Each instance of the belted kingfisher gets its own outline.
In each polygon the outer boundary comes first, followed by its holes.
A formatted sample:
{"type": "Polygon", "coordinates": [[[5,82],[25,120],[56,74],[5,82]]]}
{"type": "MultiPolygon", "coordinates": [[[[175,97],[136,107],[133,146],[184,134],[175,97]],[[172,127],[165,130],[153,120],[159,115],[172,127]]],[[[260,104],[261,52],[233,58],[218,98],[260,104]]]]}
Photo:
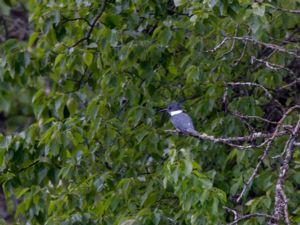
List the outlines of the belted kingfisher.
{"type": "Polygon", "coordinates": [[[179,131],[185,134],[190,134],[198,136],[196,135],[200,134],[194,128],[192,120],[188,114],[184,113],[182,108],[180,104],[176,103],[171,103],[166,109],[160,110],[163,111],[167,111],[171,117],[171,121],[175,128],[179,131]]]}

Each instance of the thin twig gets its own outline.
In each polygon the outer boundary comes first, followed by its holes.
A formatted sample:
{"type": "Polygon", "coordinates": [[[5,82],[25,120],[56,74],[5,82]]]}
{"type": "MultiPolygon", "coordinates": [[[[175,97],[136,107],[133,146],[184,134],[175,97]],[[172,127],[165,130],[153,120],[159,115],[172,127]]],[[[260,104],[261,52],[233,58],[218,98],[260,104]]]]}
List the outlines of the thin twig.
{"type": "Polygon", "coordinates": [[[230,112],[234,115],[240,118],[245,119],[253,119],[260,120],[267,123],[277,125],[277,122],[275,121],[271,121],[267,119],[257,116],[243,115],[241,113],[237,112],[230,112]]]}
{"type": "MultiPolygon", "coordinates": [[[[223,206],[223,208],[232,213],[233,213],[234,217],[234,220],[235,222],[238,218],[238,212],[236,210],[229,208],[225,206],[223,206]]],[[[233,225],[237,225],[237,222],[236,222],[234,223],[233,224],[233,225]]]]}
{"type": "Polygon", "coordinates": [[[251,57],[251,63],[252,65],[254,61],[256,61],[264,64],[268,69],[277,71],[280,70],[284,70],[291,74],[295,75],[295,73],[293,71],[286,67],[281,65],[271,63],[262,59],[257,59],[256,57],[252,56],[251,57]]]}
{"type": "Polygon", "coordinates": [[[260,88],[265,92],[266,96],[270,99],[274,99],[274,97],[272,95],[263,85],[255,83],[249,82],[228,82],[224,84],[226,84],[226,85],[234,87],[241,86],[255,87],[259,87],[260,88]]]}
{"type": "Polygon", "coordinates": [[[286,9],[284,8],[274,7],[270,5],[270,7],[271,7],[277,10],[289,13],[296,14],[300,14],[300,10],[286,9]]]}
{"type": "Polygon", "coordinates": [[[236,61],[235,59],[235,62],[231,65],[234,67],[238,65],[241,61],[244,56],[247,46],[247,43],[249,42],[245,42],[244,47],[240,56],[236,61]]]}
{"type": "Polygon", "coordinates": [[[72,45],[71,47],[74,47],[78,45],[82,42],[85,41],[89,42],[90,37],[95,26],[97,22],[104,12],[107,2],[107,0],[103,0],[101,7],[98,14],[94,19],[90,25],[90,29],[89,29],[87,34],[82,38],[72,45]]]}
{"type": "MultiPolygon", "coordinates": [[[[234,48],[236,40],[234,39],[233,39],[231,47],[228,51],[222,54],[219,58],[222,58],[226,55],[232,52],[234,48]]],[[[237,36],[238,34],[238,25],[235,26],[235,31],[234,36],[237,36]]]]}
{"type": "Polygon", "coordinates": [[[208,53],[209,52],[214,52],[218,50],[220,48],[229,40],[231,39],[227,37],[225,37],[220,43],[213,48],[208,50],[203,51],[208,53]]]}
{"type": "Polygon", "coordinates": [[[269,93],[268,89],[263,86],[263,85],[255,83],[249,82],[228,82],[224,84],[234,87],[238,86],[257,87],[261,88],[265,93],[268,98],[272,100],[279,106],[282,111],[284,111],[284,108],[278,100],[274,98],[270,92],[269,93]]]}
{"type": "Polygon", "coordinates": [[[264,46],[271,49],[277,50],[277,51],[285,53],[293,56],[297,58],[300,58],[300,55],[297,54],[297,50],[290,51],[290,50],[278,45],[274,44],[267,43],[260,41],[254,39],[254,38],[246,36],[240,37],[236,36],[234,37],[227,37],[226,41],[231,38],[234,39],[242,41],[252,42],[253,43],[264,46]]]}
{"type": "Polygon", "coordinates": [[[263,217],[272,219],[273,217],[267,214],[261,213],[254,213],[252,214],[248,214],[240,217],[232,222],[227,224],[228,225],[234,225],[243,220],[244,220],[255,217],[263,217]]]}
{"type": "Polygon", "coordinates": [[[300,77],[298,78],[292,82],[283,86],[277,89],[279,90],[286,89],[297,84],[298,83],[300,83],[300,77]]]}
{"type": "Polygon", "coordinates": [[[85,22],[91,27],[92,27],[92,25],[88,20],[88,19],[82,17],[74,18],[70,18],[64,17],[64,21],[63,19],[62,23],[72,22],[73,21],[77,21],[81,20],[85,22]]]}

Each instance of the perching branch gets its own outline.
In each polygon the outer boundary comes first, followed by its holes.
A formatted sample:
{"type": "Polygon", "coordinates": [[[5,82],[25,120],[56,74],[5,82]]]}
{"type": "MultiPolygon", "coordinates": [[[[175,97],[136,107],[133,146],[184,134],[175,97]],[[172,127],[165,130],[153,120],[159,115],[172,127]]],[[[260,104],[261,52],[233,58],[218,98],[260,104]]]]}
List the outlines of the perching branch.
{"type": "MultiPolygon", "coordinates": [[[[217,137],[203,133],[194,134],[190,133],[183,133],[177,130],[165,130],[165,132],[185,135],[197,138],[200,140],[209,141],[214,143],[218,143],[241,149],[255,148],[259,148],[266,144],[268,142],[264,141],[262,144],[256,145],[244,145],[234,144],[237,142],[250,142],[255,140],[262,139],[270,138],[275,134],[271,133],[264,133],[260,132],[252,133],[251,135],[236,137],[230,137],[226,138],[222,137],[217,137]]],[[[285,131],[280,131],[282,132],[277,132],[276,137],[282,136],[287,134],[287,132],[285,131]]]]}

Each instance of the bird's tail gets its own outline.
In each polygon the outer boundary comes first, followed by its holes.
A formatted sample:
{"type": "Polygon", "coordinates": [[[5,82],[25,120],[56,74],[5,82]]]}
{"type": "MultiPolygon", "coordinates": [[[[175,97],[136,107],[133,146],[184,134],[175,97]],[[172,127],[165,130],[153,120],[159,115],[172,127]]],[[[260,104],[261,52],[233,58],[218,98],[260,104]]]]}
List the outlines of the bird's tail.
{"type": "Polygon", "coordinates": [[[199,132],[194,129],[189,129],[188,128],[187,133],[193,135],[194,136],[198,136],[199,134],[199,132]]]}

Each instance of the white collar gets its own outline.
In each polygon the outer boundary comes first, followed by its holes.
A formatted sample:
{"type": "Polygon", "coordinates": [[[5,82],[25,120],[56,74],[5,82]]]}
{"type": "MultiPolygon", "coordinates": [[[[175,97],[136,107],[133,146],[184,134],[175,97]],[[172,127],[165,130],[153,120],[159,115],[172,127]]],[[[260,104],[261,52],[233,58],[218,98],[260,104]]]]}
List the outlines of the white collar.
{"type": "Polygon", "coordinates": [[[170,115],[173,116],[177,115],[183,112],[182,110],[178,110],[174,111],[172,111],[171,110],[170,115]]]}

